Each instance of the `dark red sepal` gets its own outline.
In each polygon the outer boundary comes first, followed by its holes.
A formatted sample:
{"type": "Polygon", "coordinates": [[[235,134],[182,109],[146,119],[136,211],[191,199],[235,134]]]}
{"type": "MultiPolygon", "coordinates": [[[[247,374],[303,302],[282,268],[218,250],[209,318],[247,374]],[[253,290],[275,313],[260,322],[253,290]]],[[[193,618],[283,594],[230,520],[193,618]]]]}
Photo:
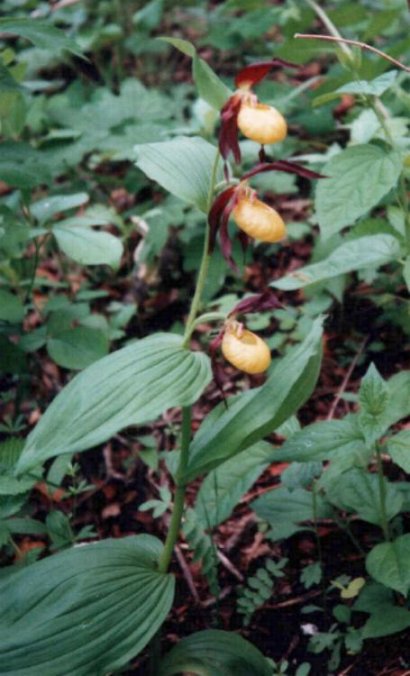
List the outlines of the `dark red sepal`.
{"type": "Polygon", "coordinates": [[[231,311],[228,316],[236,315],[240,313],[248,313],[266,311],[275,308],[282,307],[282,304],[277,300],[275,292],[271,289],[267,289],[261,293],[253,295],[240,301],[231,311]]]}
{"type": "Polygon", "coordinates": [[[242,102],[242,98],[239,94],[235,94],[230,97],[221,110],[221,125],[219,135],[219,150],[225,161],[232,152],[236,163],[240,163],[241,159],[240,149],[238,139],[238,132],[237,119],[242,102]]]}
{"type": "Polygon", "coordinates": [[[235,85],[239,88],[248,88],[253,86],[259,82],[275,67],[285,67],[298,68],[299,65],[277,58],[266,61],[256,62],[245,67],[239,71],[235,78],[235,85]]]}
{"type": "Polygon", "coordinates": [[[230,213],[234,207],[236,202],[235,197],[237,186],[231,186],[219,194],[215,199],[212,205],[209,213],[208,220],[210,227],[209,254],[215,249],[216,236],[225,217],[228,221],[230,213]]]}
{"type": "Polygon", "coordinates": [[[256,164],[253,168],[244,174],[241,178],[242,181],[258,174],[269,171],[279,171],[296,174],[307,179],[318,179],[327,178],[326,176],[306,168],[296,163],[283,160],[279,160],[271,162],[264,162],[256,164]]]}

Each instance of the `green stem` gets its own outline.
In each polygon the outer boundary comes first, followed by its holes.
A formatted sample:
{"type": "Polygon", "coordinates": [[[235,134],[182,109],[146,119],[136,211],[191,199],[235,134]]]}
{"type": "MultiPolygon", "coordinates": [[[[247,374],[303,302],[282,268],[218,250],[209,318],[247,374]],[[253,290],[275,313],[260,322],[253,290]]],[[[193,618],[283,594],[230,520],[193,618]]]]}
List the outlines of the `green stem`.
{"type": "Polygon", "coordinates": [[[387,515],[386,502],[386,483],[383,471],[382,459],[381,455],[381,451],[378,445],[376,445],[377,472],[378,476],[378,482],[380,502],[380,508],[381,526],[383,531],[384,537],[387,542],[390,541],[390,537],[389,522],[387,515]]]}
{"type": "MultiPolygon", "coordinates": [[[[187,321],[183,342],[183,346],[187,347],[191,335],[193,330],[193,325],[199,309],[202,295],[206,280],[211,254],[209,250],[210,232],[209,223],[207,222],[206,226],[202,258],[199,270],[196,287],[187,321]]],[[[210,210],[212,203],[215,187],[218,167],[220,156],[219,149],[216,154],[212,169],[210,180],[207,204],[207,213],[210,210]]]]}
{"type": "Polygon", "coordinates": [[[39,262],[40,250],[40,246],[36,238],[34,241],[35,251],[33,263],[33,268],[29,284],[27,289],[24,302],[27,303],[31,298],[35,282],[36,275],[37,269],[39,262]]]}
{"type": "Polygon", "coordinates": [[[317,485],[316,481],[313,481],[312,488],[312,506],[314,526],[317,546],[317,552],[320,566],[321,570],[321,585],[323,605],[323,610],[325,615],[327,615],[327,592],[323,574],[324,568],[323,559],[323,555],[319,531],[318,520],[317,497],[317,485]]]}
{"type": "MultiPolygon", "coordinates": [[[[178,467],[175,478],[176,487],[171,518],[164,546],[158,561],[158,571],[163,574],[167,573],[179,534],[184,510],[186,486],[183,477],[188,463],[191,434],[191,427],[192,411],[191,407],[183,407],[182,412],[181,447],[178,467]]],[[[205,285],[208,268],[211,255],[209,251],[210,230],[208,221],[206,225],[203,252],[196,287],[187,321],[183,342],[183,346],[187,348],[192,332],[195,327],[195,320],[200,306],[202,294],[205,285]]],[[[161,650],[161,631],[160,629],[151,641],[150,673],[155,676],[158,672],[161,650]]],[[[207,203],[207,214],[211,208],[215,187],[220,154],[217,150],[211,173],[207,203]]]]}
{"type": "MultiPolygon", "coordinates": [[[[182,410],[182,421],[181,446],[179,464],[175,479],[176,485],[172,515],[167,535],[164,546],[158,561],[158,571],[163,574],[167,573],[172,557],[173,551],[178,538],[179,534],[184,507],[186,486],[182,481],[182,477],[188,462],[188,457],[191,434],[191,407],[184,407],[182,410]]],[[[161,655],[161,629],[159,629],[152,639],[150,646],[149,673],[154,676],[158,673],[161,655]]]]}
{"type": "Polygon", "coordinates": [[[178,538],[182,516],[184,508],[184,503],[186,486],[182,479],[184,473],[188,463],[188,454],[191,435],[191,407],[184,407],[182,410],[183,415],[182,422],[182,433],[180,457],[179,464],[175,479],[176,481],[176,488],[173,509],[170,523],[165,543],[158,564],[158,570],[163,573],[167,572],[172,556],[173,550],[178,538]]]}

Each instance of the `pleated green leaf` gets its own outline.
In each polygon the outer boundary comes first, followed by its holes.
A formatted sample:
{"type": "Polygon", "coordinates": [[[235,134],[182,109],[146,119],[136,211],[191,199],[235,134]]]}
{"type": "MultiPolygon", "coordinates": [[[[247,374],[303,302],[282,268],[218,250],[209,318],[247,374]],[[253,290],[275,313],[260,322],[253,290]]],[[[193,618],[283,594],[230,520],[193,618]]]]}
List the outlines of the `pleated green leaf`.
{"type": "Polygon", "coordinates": [[[35,676],[42,674],[49,676],[100,676],[121,667],[142,650],[164,621],[172,605],[175,581],[172,576],[156,571],[156,562],[163,544],[151,536],[142,535],[118,540],[108,540],[88,545],[78,546],[31,565],[2,579],[0,586],[0,602],[2,610],[0,621],[1,644],[0,659],[0,673],[9,676],[35,676]]]}
{"type": "Polygon", "coordinates": [[[300,406],[307,400],[314,388],[319,372],[321,360],[322,319],[318,318],[304,341],[274,366],[265,384],[261,387],[246,392],[237,397],[227,400],[227,410],[223,402],[203,422],[191,445],[188,466],[184,474],[184,479],[189,481],[211,470],[272,432],[297,411],[300,406]]]}
{"type": "Polygon", "coordinates": [[[262,653],[252,644],[237,634],[219,630],[204,630],[191,635],[180,641],[165,657],[160,666],[159,676],[171,676],[188,672],[200,676],[271,676],[272,670],[262,653]]]}
{"type": "Polygon", "coordinates": [[[153,419],[169,408],[179,406],[187,406],[196,401],[211,378],[210,359],[203,353],[190,351],[182,347],[182,337],[171,334],[157,334],[136,342],[93,363],[73,379],[53,401],[34,430],[28,437],[17,468],[18,472],[22,472],[49,458],[66,453],[80,452],[103,442],[127,426],[141,424],[153,419]]]}
{"type": "MultiPolygon", "coordinates": [[[[142,144],[134,147],[137,154],[137,166],[150,178],[158,183],[169,192],[186,202],[194,205],[206,214],[209,208],[208,199],[213,166],[217,152],[217,148],[201,138],[178,137],[170,141],[142,144]]],[[[218,170],[217,181],[222,180],[222,173],[218,170]]]]}

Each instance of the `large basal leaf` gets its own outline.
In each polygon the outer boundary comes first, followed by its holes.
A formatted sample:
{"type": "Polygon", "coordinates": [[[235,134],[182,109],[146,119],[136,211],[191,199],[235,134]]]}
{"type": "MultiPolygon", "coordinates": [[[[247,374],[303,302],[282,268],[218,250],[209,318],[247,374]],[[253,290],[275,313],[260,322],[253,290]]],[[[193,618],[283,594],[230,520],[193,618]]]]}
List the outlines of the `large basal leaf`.
{"type": "Polygon", "coordinates": [[[366,561],[366,567],[369,574],[376,580],[386,586],[406,596],[410,588],[410,534],[406,534],[399,537],[392,542],[385,542],[374,547],[368,555],[366,561]]]}
{"type": "Polygon", "coordinates": [[[242,496],[248,491],[264,470],[271,463],[269,459],[272,453],[272,447],[269,443],[260,441],[248,448],[210,472],[204,480],[197,495],[195,506],[195,511],[204,528],[212,528],[218,525],[229,517],[242,496]]]}
{"type": "MultiPolygon", "coordinates": [[[[136,164],[148,177],[158,183],[169,192],[188,203],[193,204],[206,214],[208,210],[208,202],[212,170],[218,149],[201,138],[178,137],[172,140],[158,143],[151,143],[134,146],[138,158],[136,164]]],[[[217,181],[222,180],[222,172],[218,171],[217,181]]]]}
{"type": "Polygon", "coordinates": [[[378,267],[399,259],[401,251],[399,242],[393,235],[378,234],[380,235],[366,236],[345,242],[333,251],[326,259],[297,270],[271,284],[275,288],[286,290],[296,290],[317,282],[321,282],[339,275],[370,267],[378,267]]]}
{"type": "Polygon", "coordinates": [[[162,548],[161,542],[150,536],[143,535],[116,540],[108,540],[88,545],[78,546],[43,560],[12,574],[0,582],[1,630],[0,673],[12,676],[36,676],[43,674],[49,676],[104,674],[119,669],[142,650],[164,621],[172,605],[175,581],[172,576],[156,571],[156,562],[162,548]]]}
{"type": "Polygon", "coordinates": [[[171,676],[188,672],[200,676],[271,676],[272,671],[266,659],[255,646],[238,635],[229,632],[218,630],[204,630],[191,635],[181,640],[165,657],[161,662],[158,676],[171,676]]]}
{"type": "Polygon", "coordinates": [[[270,538],[276,541],[290,536],[299,531],[309,529],[309,525],[301,526],[305,522],[312,522],[316,519],[327,518],[331,516],[332,510],[329,504],[318,494],[314,502],[313,493],[301,488],[290,490],[284,486],[280,486],[265,493],[251,504],[257,515],[271,526],[272,530],[269,534],[270,538]]]}
{"type": "Polygon", "coordinates": [[[310,332],[304,341],[274,366],[264,386],[245,392],[233,400],[227,399],[228,409],[223,403],[218,407],[205,419],[191,445],[188,466],[184,475],[185,480],[190,480],[211,470],[241,451],[247,448],[273,431],[298,410],[301,405],[308,399],[315,385],[319,372],[321,360],[322,319],[318,318],[314,323],[310,332]]]}
{"type": "Polygon", "coordinates": [[[157,334],[136,342],[95,362],[72,380],[54,400],[28,438],[18,465],[18,471],[24,471],[51,457],[63,454],[82,451],[105,441],[125,427],[142,423],[153,419],[169,408],[177,406],[187,406],[196,401],[211,378],[209,358],[203,353],[190,351],[182,347],[180,336],[169,334],[157,334]]]}
{"type": "Polygon", "coordinates": [[[67,37],[63,31],[50,24],[39,21],[32,18],[0,18],[0,31],[3,33],[9,33],[17,35],[28,40],[41,49],[49,50],[54,53],[58,53],[62,51],[68,51],[81,57],[81,50],[78,44],[73,40],[67,37]]]}
{"type": "Polygon", "coordinates": [[[366,144],[350,147],[333,157],[323,169],[324,176],[330,177],[318,182],[315,200],[316,213],[320,227],[325,237],[331,236],[346,226],[351,225],[359,218],[369,212],[396,185],[402,169],[402,160],[399,152],[377,145],[366,144]]]}

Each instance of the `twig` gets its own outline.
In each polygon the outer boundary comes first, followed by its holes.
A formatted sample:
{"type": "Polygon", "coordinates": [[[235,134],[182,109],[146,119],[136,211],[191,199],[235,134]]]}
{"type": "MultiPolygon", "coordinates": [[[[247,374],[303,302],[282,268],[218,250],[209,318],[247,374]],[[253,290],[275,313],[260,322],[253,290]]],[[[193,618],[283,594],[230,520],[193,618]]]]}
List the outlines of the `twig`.
{"type": "Polygon", "coordinates": [[[333,419],[337,406],[347,386],[351,376],[363,351],[365,346],[367,342],[367,337],[362,342],[346,373],[344,378],[338,391],[330,408],[327,420],[333,419]]]}
{"type": "Polygon", "coordinates": [[[175,552],[177,560],[185,578],[187,584],[195,601],[200,605],[200,599],[194,583],[192,575],[181,549],[179,545],[175,545],[175,552]]]}
{"type": "Polygon", "coordinates": [[[218,550],[217,553],[218,558],[224,566],[228,570],[241,582],[245,581],[244,580],[244,577],[240,572],[224,554],[218,550]]]}
{"type": "Polygon", "coordinates": [[[407,72],[410,73],[410,68],[401,62],[382,51],[366,43],[356,40],[333,36],[312,34],[306,34],[296,33],[293,38],[310,39],[315,39],[336,42],[356,46],[360,48],[374,53],[407,72]]]}

